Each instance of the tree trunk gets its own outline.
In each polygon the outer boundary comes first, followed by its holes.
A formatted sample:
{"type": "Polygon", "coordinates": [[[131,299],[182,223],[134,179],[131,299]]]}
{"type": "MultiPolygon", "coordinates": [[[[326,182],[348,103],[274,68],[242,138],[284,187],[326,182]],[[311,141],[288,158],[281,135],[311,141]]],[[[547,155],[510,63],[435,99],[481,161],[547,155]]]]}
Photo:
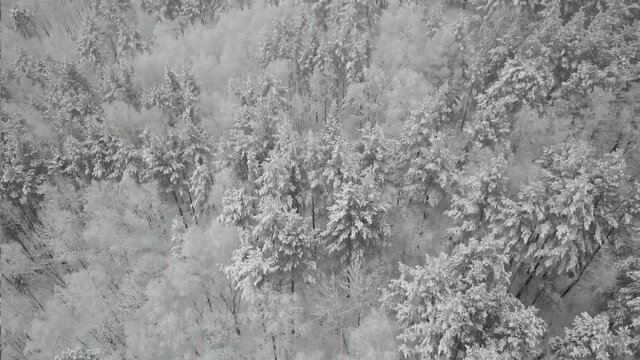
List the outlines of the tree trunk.
{"type": "MultiPolygon", "coordinates": [[[[172,193],[177,207],[179,211],[180,216],[184,219],[184,214],[182,209],[180,205],[179,199],[174,189],[172,192],[172,193]]],[[[188,226],[185,221],[185,227],[188,228],[188,226]]]]}
{"type": "MultiPolygon", "coordinates": [[[[561,293],[561,298],[564,298],[579,281],[581,277],[586,269],[592,262],[599,251],[602,247],[602,244],[599,244],[596,248],[591,256],[579,272],[575,280],[566,287],[561,293]]],[[[616,228],[611,228],[608,232],[603,240],[603,243],[608,239],[615,229],[616,228]]],[[[623,219],[624,214],[618,218],[618,223],[623,219]]],[[[620,203],[616,209],[616,210],[621,205],[620,203]]]]}
{"type": "MultiPolygon", "coordinates": [[[[544,289],[544,287],[543,286],[539,286],[539,288],[537,292],[530,305],[530,306],[534,306],[537,301],[542,293],[544,289]]],[[[544,280],[544,276],[543,274],[543,278],[544,280]]]]}
{"type": "Polygon", "coordinates": [[[348,355],[349,353],[348,345],[347,343],[345,335],[343,329],[342,324],[340,324],[340,332],[344,348],[348,355]]]}
{"type": "Polygon", "coordinates": [[[533,279],[535,276],[540,263],[540,261],[538,261],[529,275],[527,279],[519,290],[516,295],[516,298],[521,299],[522,294],[523,294],[527,287],[533,279]]]}
{"type": "Polygon", "coordinates": [[[32,298],[37,304],[40,309],[44,312],[45,312],[45,309],[38,299],[37,299],[29,289],[26,289],[26,290],[32,298]]]}
{"type": "Polygon", "coordinates": [[[601,248],[601,245],[598,245],[598,246],[595,250],[591,256],[579,272],[574,280],[561,292],[561,298],[564,298],[572,289],[579,281],[584,272],[594,259],[597,254],[601,248]]]}
{"type": "MultiPolygon", "coordinates": [[[[290,287],[291,294],[293,295],[295,291],[294,281],[293,277],[291,280],[290,287]]],[[[294,335],[295,335],[295,326],[293,318],[291,318],[291,334],[294,335]]]]}
{"type": "Polygon", "coordinates": [[[276,341],[275,336],[271,336],[272,341],[272,345],[274,354],[274,360],[277,360],[277,352],[276,341]]]}
{"type": "Polygon", "coordinates": [[[312,204],[311,202],[312,208],[312,230],[315,230],[315,196],[312,195],[312,204]]]}
{"type": "Polygon", "coordinates": [[[521,270],[523,265],[523,264],[521,261],[520,263],[513,273],[509,284],[508,291],[510,291],[517,276],[521,270]]]}

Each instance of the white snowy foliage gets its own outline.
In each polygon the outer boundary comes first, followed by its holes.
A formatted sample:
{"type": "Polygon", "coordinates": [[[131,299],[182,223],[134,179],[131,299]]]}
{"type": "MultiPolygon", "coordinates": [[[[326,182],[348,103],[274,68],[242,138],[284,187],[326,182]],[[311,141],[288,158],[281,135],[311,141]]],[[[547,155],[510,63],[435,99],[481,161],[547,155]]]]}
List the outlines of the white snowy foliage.
{"type": "Polygon", "coordinates": [[[328,254],[347,264],[373,253],[378,252],[387,245],[389,241],[390,229],[386,219],[387,206],[381,197],[380,192],[370,179],[365,179],[363,184],[348,182],[341,184],[334,196],[334,200],[328,209],[328,221],[325,231],[320,235],[324,237],[328,254]]]}
{"type": "Polygon", "coordinates": [[[632,196],[634,191],[627,173],[625,159],[619,151],[599,157],[593,148],[581,141],[574,141],[547,148],[537,162],[540,167],[540,179],[524,185],[515,200],[505,199],[502,209],[491,225],[492,229],[506,240],[507,251],[516,261],[539,264],[537,271],[546,269],[559,274],[579,271],[593,253],[606,244],[618,246],[632,234],[631,223],[638,216],[632,196]]]}
{"type": "Polygon", "coordinates": [[[272,285],[277,284],[282,281],[308,280],[309,276],[306,272],[316,267],[313,258],[314,239],[307,223],[296,211],[276,198],[266,197],[261,200],[254,218],[254,225],[240,231],[241,243],[239,248],[234,252],[232,264],[225,269],[228,275],[239,288],[259,287],[268,282],[272,285]]]}
{"type": "Polygon", "coordinates": [[[583,313],[576,317],[573,323],[573,327],[565,329],[564,336],[550,339],[550,346],[552,354],[551,359],[581,360],[586,359],[605,360],[624,359],[632,355],[629,347],[631,343],[631,339],[627,328],[621,328],[616,331],[611,331],[609,327],[609,319],[606,315],[602,314],[592,317],[586,313],[583,313]]]}
{"type": "Polygon", "coordinates": [[[451,255],[443,254],[436,258],[428,257],[425,266],[410,267],[400,264],[400,277],[392,281],[382,300],[385,307],[396,314],[397,327],[399,331],[400,351],[407,357],[438,359],[460,359],[475,346],[483,344],[512,359],[534,359],[540,340],[546,329],[545,322],[536,316],[536,309],[525,307],[507,291],[510,275],[504,270],[508,259],[500,253],[500,243],[487,238],[480,242],[473,240],[467,245],[459,245],[451,255]]]}
{"type": "Polygon", "coordinates": [[[460,190],[452,195],[450,208],[445,214],[454,219],[455,223],[448,231],[452,237],[453,243],[464,241],[470,236],[481,237],[483,230],[486,234],[486,227],[493,221],[500,211],[502,202],[507,195],[507,184],[508,180],[505,173],[507,164],[505,158],[500,155],[486,164],[475,174],[460,176],[460,190]]]}

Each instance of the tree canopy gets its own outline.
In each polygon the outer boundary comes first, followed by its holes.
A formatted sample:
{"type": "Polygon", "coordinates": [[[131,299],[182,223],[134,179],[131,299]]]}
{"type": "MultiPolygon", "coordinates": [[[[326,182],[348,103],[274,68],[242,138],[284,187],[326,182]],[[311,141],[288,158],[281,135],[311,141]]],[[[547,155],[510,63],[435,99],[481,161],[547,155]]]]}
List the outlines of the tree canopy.
{"type": "Polygon", "coordinates": [[[634,0],[50,0],[12,0],[2,3],[0,80],[0,283],[2,314],[0,357],[10,359],[389,359],[488,360],[637,359],[640,355],[640,5],[634,0]]]}

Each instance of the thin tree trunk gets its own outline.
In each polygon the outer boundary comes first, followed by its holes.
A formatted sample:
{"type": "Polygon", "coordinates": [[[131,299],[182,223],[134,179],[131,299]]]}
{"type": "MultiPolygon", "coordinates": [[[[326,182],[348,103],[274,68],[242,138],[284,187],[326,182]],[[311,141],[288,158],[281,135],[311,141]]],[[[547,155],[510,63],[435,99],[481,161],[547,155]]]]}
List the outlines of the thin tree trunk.
{"type": "Polygon", "coordinates": [[[272,343],[274,354],[274,360],[277,360],[277,351],[275,335],[270,338],[272,339],[272,343]]]}
{"type": "Polygon", "coordinates": [[[612,153],[616,151],[618,148],[622,139],[623,135],[624,134],[620,133],[615,143],[610,152],[612,153]]]}
{"type": "Polygon", "coordinates": [[[465,111],[463,113],[462,120],[460,126],[460,132],[462,132],[464,128],[464,125],[466,121],[466,117],[467,111],[465,108],[465,111]]]}
{"type": "Polygon", "coordinates": [[[347,243],[348,249],[347,266],[349,266],[351,265],[352,255],[352,243],[350,238],[349,238],[347,243]]]}
{"type": "Polygon", "coordinates": [[[340,332],[344,348],[348,355],[349,354],[348,343],[347,345],[346,337],[345,337],[343,329],[342,324],[340,324],[340,332]]]}
{"type": "Polygon", "coordinates": [[[520,262],[516,270],[513,272],[508,289],[508,291],[510,291],[517,276],[521,270],[524,263],[520,262]]]}
{"type": "MultiPolygon", "coordinates": [[[[12,236],[9,237],[13,239],[23,248],[23,249],[29,258],[29,259],[33,261],[35,259],[24,242],[20,239],[19,235],[17,234],[15,230],[11,230],[12,236]]],[[[22,231],[26,236],[26,231],[25,233],[23,229],[22,231]]]]}
{"type": "Polygon", "coordinates": [[[597,254],[601,248],[601,245],[598,245],[598,246],[595,250],[591,256],[579,272],[574,280],[561,292],[561,298],[564,298],[572,289],[579,281],[584,272],[594,259],[597,254]]]}
{"type": "MultiPolygon", "coordinates": [[[[179,199],[176,192],[173,189],[172,193],[177,207],[179,211],[180,216],[184,219],[184,214],[179,202],[179,199]]],[[[186,228],[188,228],[188,226],[185,221],[184,223],[186,228]]]]}
{"type": "Polygon", "coordinates": [[[538,291],[533,299],[532,304],[531,302],[530,306],[534,306],[537,301],[542,293],[544,288],[543,286],[540,286],[538,291]]]}
{"type": "Polygon", "coordinates": [[[324,107],[324,123],[328,122],[327,121],[327,103],[326,99],[327,98],[323,99],[324,107]]]}
{"type": "Polygon", "coordinates": [[[192,211],[192,215],[195,219],[195,208],[193,206],[193,200],[190,192],[187,188],[187,193],[189,198],[191,213],[192,211]]]}
{"type": "MultiPolygon", "coordinates": [[[[293,295],[295,291],[294,279],[293,278],[291,279],[290,288],[291,294],[293,295]]],[[[294,335],[295,335],[295,326],[293,318],[291,318],[291,334],[294,335]]]]}
{"type": "Polygon", "coordinates": [[[538,261],[529,275],[527,279],[519,290],[516,295],[516,298],[520,299],[527,287],[533,279],[535,277],[537,269],[538,269],[540,262],[538,261]]]}
{"type": "MultiPolygon", "coordinates": [[[[586,269],[592,262],[599,251],[602,247],[602,244],[599,244],[596,248],[591,256],[579,272],[575,280],[566,287],[561,293],[561,298],[564,298],[579,281],[581,277],[586,269]]],[[[603,240],[603,244],[615,230],[615,228],[611,228],[603,240]]],[[[618,222],[620,222],[623,218],[624,214],[619,217],[618,222]]],[[[617,210],[620,205],[614,210],[617,210]]]]}
{"type": "Polygon", "coordinates": [[[29,289],[25,289],[37,304],[40,309],[44,312],[45,312],[45,310],[43,306],[33,294],[29,289]]]}
{"type": "Polygon", "coordinates": [[[312,229],[315,230],[315,195],[314,197],[312,193],[312,212],[312,229]]]}
{"type": "Polygon", "coordinates": [[[108,36],[112,50],[113,51],[116,62],[117,63],[119,64],[119,55],[117,51],[116,47],[112,38],[110,37],[112,36],[108,36]]]}

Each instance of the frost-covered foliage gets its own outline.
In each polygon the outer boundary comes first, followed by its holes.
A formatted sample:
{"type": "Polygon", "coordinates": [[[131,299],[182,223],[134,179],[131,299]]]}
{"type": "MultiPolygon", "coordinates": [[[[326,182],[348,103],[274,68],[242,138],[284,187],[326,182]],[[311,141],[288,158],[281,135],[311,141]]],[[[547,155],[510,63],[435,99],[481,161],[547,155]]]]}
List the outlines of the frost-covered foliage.
{"type": "Polygon", "coordinates": [[[68,349],[62,352],[61,355],[55,357],[55,360],[97,360],[98,358],[99,350],[86,350],[79,347],[75,349],[68,349]]]}
{"type": "Polygon", "coordinates": [[[0,162],[2,169],[0,180],[0,192],[6,200],[25,206],[34,205],[39,202],[41,195],[40,186],[48,179],[49,169],[48,162],[39,155],[37,146],[24,120],[19,117],[1,112],[0,117],[0,137],[1,141],[0,150],[0,162]]]}
{"type": "Polygon", "coordinates": [[[563,337],[558,337],[550,339],[550,346],[552,354],[552,359],[620,359],[631,358],[632,352],[628,349],[631,343],[631,339],[628,333],[628,329],[623,328],[613,332],[609,329],[609,320],[607,316],[602,314],[595,317],[592,317],[585,313],[575,318],[572,328],[566,329],[563,337]]]}
{"type": "Polygon", "coordinates": [[[614,297],[608,305],[609,314],[613,323],[616,327],[620,326],[624,326],[628,327],[630,338],[631,336],[632,348],[634,355],[640,354],[640,261],[637,256],[633,256],[625,260],[620,265],[620,273],[618,279],[614,297]]]}
{"type": "Polygon", "coordinates": [[[351,182],[345,182],[337,189],[334,200],[328,208],[328,222],[322,235],[325,239],[327,254],[339,261],[348,265],[355,261],[360,259],[373,252],[379,252],[388,244],[390,232],[386,217],[387,206],[381,198],[380,192],[368,177],[362,184],[351,182]]]}
{"type": "Polygon", "coordinates": [[[234,256],[232,265],[227,270],[234,282],[241,283],[245,282],[249,285],[257,286],[269,281],[277,284],[283,280],[290,281],[292,293],[295,279],[307,279],[309,276],[307,272],[315,268],[315,263],[313,259],[313,236],[304,220],[295,210],[273,198],[266,197],[261,200],[254,218],[255,225],[241,234],[241,244],[234,256]]]}
{"type": "Polygon", "coordinates": [[[563,359],[631,359],[640,356],[639,319],[640,149],[640,8],[635,0],[320,0],[16,0],[2,5],[2,65],[0,71],[0,241],[2,328],[0,343],[3,359],[352,359],[540,360],[563,359]]]}
{"type": "Polygon", "coordinates": [[[45,94],[36,93],[32,96],[27,96],[46,122],[62,135],[70,134],[78,136],[84,131],[86,127],[98,122],[102,111],[99,98],[89,82],[87,76],[81,73],[77,65],[67,60],[58,60],[48,56],[43,59],[35,57],[24,49],[19,49],[15,62],[15,68],[23,76],[34,83],[34,88],[45,94]]]}
{"type": "Polygon", "coordinates": [[[221,0],[141,0],[141,8],[150,15],[154,16],[157,20],[164,21],[178,21],[182,27],[198,22],[206,23],[213,14],[222,7],[226,5],[227,1],[221,0]]]}
{"type": "Polygon", "coordinates": [[[383,299],[385,307],[395,313],[400,343],[400,351],[407,357],[442,359],[464,359],[468,352],[470,359],[482,352],[491,351],[506,359],[534,359],[546,327],[544,321],[536,316],[536,309],[525,307],[507,291],[510,276],[504,269],[508,259],[499,252],[498,242],[484,238],[482,242],[472,241],[467,245],[459,245],[451,255],[442,254],[436,258],[428,257],[426,265],[413,268],[401,265],[399,279],[393,280],[383,299]],[[473,349],[488,346],[489,350],[473,349]]]}
{"type": "Polygon", "coordinates": [[[255,181],[259,175],[259,165],[266,160],[276,141],[277,121],[287,121],[283,112],[287,102],[284,96],[284,90],[275,78],[261,76],[256,79],[248,78],[244,83],[234,84],[232,89],[240,101],[241,109],[235,117],[234,124],[225,153],[225,165],[230,166],[241,180],[255,181]]]}
{"type": "Polygon", "coordinates": [[[574,112],[586,105],[585,96],[598,87],[615,92],[630,85],[640,69],[637,62],[638,31],[637,5],[630,1],[609,2],[569,1],[482,1],[471,1],[484,10],[462,22],[461,41],[463,48],[470,50],[465,61],[471,76],[471,85],[477,108],[467,131],[477,146],[500,142],[512,129],[513,114],[526,105],[541,110],[545,106],[568,100],[574,112]],[[522,6],[528,9],[523,12],[518,9],[522,6]],[[497,36],[485,36],[489,34],[501,34],[497,36]],[[502,2],[510,6],[499,6],[502,2]],[[594,44],[606,44],[601,47],[594,44]]]}
{"type": "Polygon", "coordinates": [[[573,141],[546,148],[536,162],[540,166],[539,179],[523,186],[515,201],[509,199],[504,201],[504,207],[494,220],[493,231],[504,235],[506,248],[516,261],[531,265],[533,273],[581,274],[599,250],[604,246],[619,247],[633,236],[633,224],[638,215],[634,195],[636,191],[626,170],[626,164],[620,151],[599,156],[593,148],[583,141],[573,141]]]}
{"type": "Polygon", "coordinates": [[[502,201],[506,199],[508,188],[508,179],[505,173],[507,164],[503,156],[492,159],[474,174],[467,176],[461,176],[460,192],[452,195],[450,210],[445,213],[455,220],[455,225],[448,230],[454,243],[466,241],[470,237],[477,237],[486,232],[486,226],[494,221],[501,211],[502,201]]]}
{"type": "Polygon", "coordinates": [[[184,68],[180,74],[176,74],[172,69],[166,67],[164,78],[162,84],[154,89],[147,97],[146,102],[146,107],[158,106],[169,119],[169,124],[173,124],[180,119],[186,118],[192,121],[197,121],[195,107],[200,93],[200,89],[188,68],[184,68]]]}
{"type": "Polygon", "coordinates": [[[35,17],[35,12],[30,8],[25,6],[21,6],[17,4],[12,7],[10,11],[13,24],[14,28],[17,32],[23,36],[28,38],[36,36],[38,31],[36,26],[35,17]]]}
{"type": "Polygon", "coordinates": [[[91,0],[89,4],[90,12],[82,27],[81,32],[76,40],[77,54],[81,61],[96,66],[100,66],[110,63],[121,63],[127,60],[131,60],[137,54],[147,49],[147,42],[137,29],[136,14],[133,3],[129,0],[106,1],[102,0],[91,0]]]}
{"type": "Polygon", "coordinates": [[[262,66],[266,66],[278,60],[288,60],[294,65],[297,78],[298,93],[306,90],[309,86],[308,82],[319,61],[320,36],[321,32],[313,17],[305,11],[304,7],[300,7],[295,10],[296,12],[282,17],[275,20],[268,32],[264,34],[261,40],[260,47],[256,55],[258,61],[262,66]]]}
{"type": "Polygon", "coordinates": [[[378,125],[366,124],[361,131],[359,140],[356,145],[356,150],[358,154],[359,170],[362,173],[369,174],[377,184],[383,185],[390,181],[395,164],[392,163],[391,154],[394,144],[385,137],[382,128],[378,125]]]}

